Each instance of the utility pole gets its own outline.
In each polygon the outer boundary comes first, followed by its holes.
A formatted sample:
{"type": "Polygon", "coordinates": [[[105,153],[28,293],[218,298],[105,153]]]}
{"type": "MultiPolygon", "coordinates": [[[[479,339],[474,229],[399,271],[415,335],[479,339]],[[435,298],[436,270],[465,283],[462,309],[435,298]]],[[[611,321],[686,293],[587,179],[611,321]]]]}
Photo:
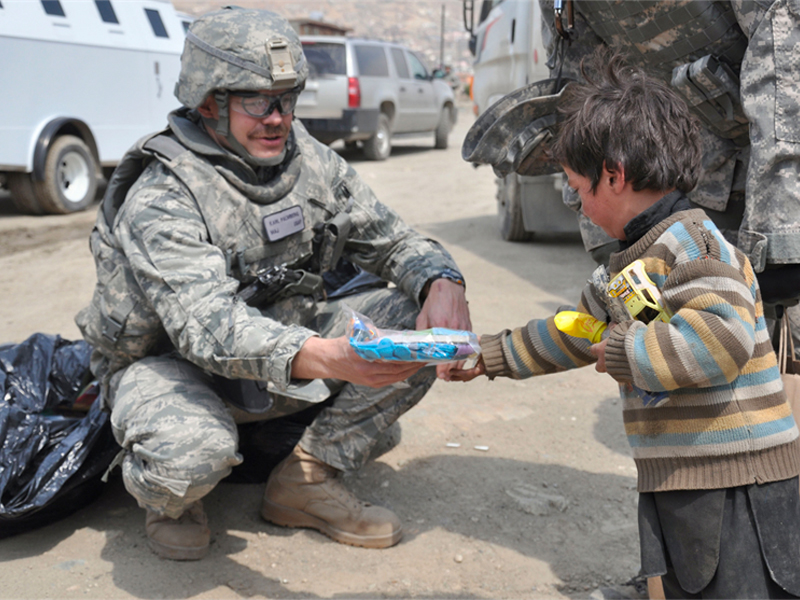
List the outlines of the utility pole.
{"type": "Polygon", "coordinates": [[[445,35],[445,24],[446,6],[443,2],[442,6],[441,19],[441,26],[440,49],[440,60],[439,67],[443,69],[444,67],[444,57],[445,35]]]}

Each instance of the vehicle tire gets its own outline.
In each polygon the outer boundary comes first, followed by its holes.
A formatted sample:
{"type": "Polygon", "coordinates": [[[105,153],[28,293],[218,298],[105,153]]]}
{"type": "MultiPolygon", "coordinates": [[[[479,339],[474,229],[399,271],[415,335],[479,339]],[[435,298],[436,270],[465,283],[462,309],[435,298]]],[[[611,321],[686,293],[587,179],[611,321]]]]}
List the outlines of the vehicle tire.
{"type": "Polygon", "coordinates": [[[42,208],[47,212],[57,214],[65,214],[84,210],[95,200],[97,192],[97,163],[90,149],[80,138],[70,135],[64,135],[56,139],[49,148],[45,164],[44,181],[40,182],[34,181],[34,188],[42,208]]]}
{"type": "Polygon", "coordinates": [[[434,148],[439,149],[446,149],[448,146],[448,138],[452,123],[451,110],[449,106],[443,107],[439,123],[435,131],[435,135],[434,148]]]}
{"type": "Polygon", "coordinates": [[[17,211],[23,214],[28,214],[39,215],[45,213],[36,196],[30,173],[9,173],[7,182],[13,204],[17,211]]]}
{"type": "Polygon", "coordinates": [[[363,150],[365,157],[371,160],[377,160],[381,161],[387,159],[391,152],[391,126],[389,118],[385,113],[380,113],[378,120],[378,126],[375,134],[363,143],[363,150]]]}
{"type": "Polygon", "coordinates": [[[520,194],[520,188],[516,174],[512,173],[503,179],[497,179],[498,222],[501,235],[504,240],[513,242],[530,240],[534,234],[525,230],[523,218],[520,194]]]}

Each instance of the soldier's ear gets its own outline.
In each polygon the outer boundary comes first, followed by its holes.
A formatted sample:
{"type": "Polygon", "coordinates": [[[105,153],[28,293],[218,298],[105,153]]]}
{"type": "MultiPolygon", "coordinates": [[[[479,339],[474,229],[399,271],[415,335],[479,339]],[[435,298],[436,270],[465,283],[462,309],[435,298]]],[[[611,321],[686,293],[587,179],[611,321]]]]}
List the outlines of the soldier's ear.
{"type": "Polygon", "coordinates": [[[197,109],[201,116],[212,119],[218,119],[219,111],[218,106],[215,99],[212,95],[208,95],[204,101],[197,109]]]}

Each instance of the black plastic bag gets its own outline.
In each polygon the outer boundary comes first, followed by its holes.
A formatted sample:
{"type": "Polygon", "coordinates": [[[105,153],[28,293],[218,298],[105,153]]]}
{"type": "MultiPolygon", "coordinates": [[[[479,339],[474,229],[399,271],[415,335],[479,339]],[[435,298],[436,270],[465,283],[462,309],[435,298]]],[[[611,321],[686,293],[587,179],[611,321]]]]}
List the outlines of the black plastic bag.
{"type": "Polygon", "coordinates": [[[54,335],[35,334],[21,344],[0,346],[0,479],[0,538],[49,523],[81,508],[96,498],[101,490],[100,478],[119,450],[111,433],[108,414],[101,409],[100,398],[96,397],[87,409],[76,404],[81,391],[91,379],[89,368],[90,347],[83,341],[71,342],[54,335]]]}

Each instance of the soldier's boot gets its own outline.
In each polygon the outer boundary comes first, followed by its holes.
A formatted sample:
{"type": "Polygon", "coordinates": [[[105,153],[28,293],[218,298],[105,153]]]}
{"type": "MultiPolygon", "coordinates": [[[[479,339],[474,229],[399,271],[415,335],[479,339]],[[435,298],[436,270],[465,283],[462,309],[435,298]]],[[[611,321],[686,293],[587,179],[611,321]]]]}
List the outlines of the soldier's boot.
{"type": "Polygon", "coordinates": [[[343,485],[339,478],[339,471],[305,452],[297,445],[289,456],[275,467],[267,482],[261,513],[264,519],[280,526],[313,528],[341,543],[370,548],[385,548],[397,544],[402,537],[402,525],[398,517],[390,510],[361,501],[343,485]]]}
{"type": "Polygon", "coordinates": [[[210,540],[210,531],[207,525],[207,517],[199,500],[188,507],[179,518],[173,519],[148,509],[146,516],[146,532],[150,549],[162,558],[176,560],[199,560],[207,554],[210,540]]]}

